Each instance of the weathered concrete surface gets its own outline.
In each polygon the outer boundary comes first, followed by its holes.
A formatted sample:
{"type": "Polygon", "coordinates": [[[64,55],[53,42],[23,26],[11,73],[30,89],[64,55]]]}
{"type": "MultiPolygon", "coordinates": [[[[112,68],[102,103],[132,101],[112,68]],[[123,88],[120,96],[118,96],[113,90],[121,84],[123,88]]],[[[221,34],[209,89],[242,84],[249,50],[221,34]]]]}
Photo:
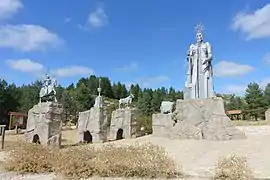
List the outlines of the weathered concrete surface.
{"type": "Polygon", "coordinates": [[[265,119],[266,121],[270,121],[270,109],[268,109],[267,111],[266,109],[265,115],[265,119]]]}
{"type": "Polygon", "coordinates": [[[84,134],[85,136],[85,132],[89,131],[90,134],[92,138],[92,140],[91,140],[93,143],[98,142],[104,142],[107,140],[106,136],[106,122],[107,124],[106,114],[103,108],[93,107],[91,109],[86,111],[82,112],[79,113],[78,126],[78,138],[79,142],[81,142],[85,141],[84,134]]]}
{"type": "Polygon", "coordinates": [[[245,134],[239,130],[232,124],[230,119],[225,113],[224,106],[222,98],[215,97],[215,98],[200,99],[192,100],[177,100],[176,105],[176,109],[174,113],[170,115],[165,116],[160,114],[155,114],[152,116],[153,126],[153,135],[161,137],[168,137],[180,139],[197,139],[220,140],[242,139],[246,138],[245,134]]]}
{"type": "Polygon", "coordinates": [[[32,142],[33,142],[34,138],[34,137],[38,137],[39,139],[40,144],[59,148],[61,145],[62,118],[63,108],[61,104],[53,102],[41,102],[28,111],[28,117],[26,130],[25,137],[27,141],[32,142]]]}
{"type": "Polygon", "coordinates": [[[131,138],[134,134],[135,136],[136,132],[137,124],[136,125],[137,120],[136,113],[137,115],[137,110],[133,108],[126,108],[122,109],[118,109],[112,112],[112,115],[110,127],[110,134],[109,138],[110,140],[114,140],[118,139],[116,134],[120,135],[120,133],[121,133],[123,138],[131,138]],[[122,134],[121,132],[119,131],[122,131],[122,134]]]}
{"type": "Polygon", "coordinates": [[[168,137],[168,139],[171,135],[171,131],[173,127],[172,113],[166,114],[159,113],[157,114],[153,114],[152,117],[152,131],[153,136],[162,137],[168,137]]]}

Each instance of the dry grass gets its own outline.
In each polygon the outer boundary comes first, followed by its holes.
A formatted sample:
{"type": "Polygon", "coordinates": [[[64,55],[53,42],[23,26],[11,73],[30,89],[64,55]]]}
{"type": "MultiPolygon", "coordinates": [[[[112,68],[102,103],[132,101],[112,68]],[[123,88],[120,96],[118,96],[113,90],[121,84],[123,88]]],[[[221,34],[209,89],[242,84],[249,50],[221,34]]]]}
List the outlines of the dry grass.
{"type": "Polygon", "coordinates": [[[52,172],[53,165],[52,164],[51,160],[54,154],[54,151],[50,149],[34,144],[27,143],[23,142],[17,142],[17,145],[15,149],[9,152],[9,157],[5,159],[5,163],[4,166],[6,170],[10,171],[14,171],[22,173],[27,173],[29,172],[33,173],[44,172],[52,172]]]}
{"type": "Polygon", "coordinates": [[[94,176],[107,177],[127,177],[166,178],[173,178],[181,175],[179,169],[173,161],[167,155],[161,147],[150,144],[117,147],[114,145],[108,145],[97,148],[90,145],[83,145],[59,150],[55,150],[42,147],[41,146],[27,143],[21,143],[21,147],[10,152],[10,158],[6,159],[5,164],[5,169],[18,172],[25,173],[29,172],[33,173],[48,172],[53,172],[59,176],[74,179],[86,178],[94,176]]]}
{"type": "Polygon", "coordinates": [[[245,120],[234,120],[232,121],[233,125],[238,126],[261,126],[270,125],[270,121],[264,120],[255,121],[245,120]]]}
{"type": "Polygon", "coordinates": [[[252,178],[252,172],[249,166],[248,165],[246,158],[242,156],[232,155],[228,157],[221,157],[215,169],[215,174],[214,179],[219,180],[251,180],[252,178]]]}

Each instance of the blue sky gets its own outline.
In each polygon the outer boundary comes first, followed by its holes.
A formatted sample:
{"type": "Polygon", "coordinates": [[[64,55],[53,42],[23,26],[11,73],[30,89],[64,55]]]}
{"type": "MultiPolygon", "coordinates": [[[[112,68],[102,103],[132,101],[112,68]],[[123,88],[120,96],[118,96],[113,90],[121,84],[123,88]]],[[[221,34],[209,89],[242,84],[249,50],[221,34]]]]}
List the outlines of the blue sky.
{"type": "Polygon", "coordinates": [[[198,23],[203,23],[205,27],[204,40],[210,42],[213,48],[214,80],[214,87],[217,92],[242,94],[249,81],[257,81],[263,88],[270,80],[270,3],[264,0],[237,0],[221,1],[207,0],[203,1],[195,0],[138,0],[134,1],[120,0],[105,0],[101,1],[89,0],[61,0],[55,1],[33,0],[0,0],[0,76],[10,82],[14,82],[19,85],[32,82],[39,78],[43,78],[45,72],[49,71],[57,79],[60,84],[65,85],[92,74],[109,77],[113,81],[120,81],[127,84],[138,83],[142,86],[155,88],[163,86],[167,87],[172,86],[180,90],[184,87],[186,68],[186,53],[190,44],[195,43],[195,35],[194,26],[198,23]]]}

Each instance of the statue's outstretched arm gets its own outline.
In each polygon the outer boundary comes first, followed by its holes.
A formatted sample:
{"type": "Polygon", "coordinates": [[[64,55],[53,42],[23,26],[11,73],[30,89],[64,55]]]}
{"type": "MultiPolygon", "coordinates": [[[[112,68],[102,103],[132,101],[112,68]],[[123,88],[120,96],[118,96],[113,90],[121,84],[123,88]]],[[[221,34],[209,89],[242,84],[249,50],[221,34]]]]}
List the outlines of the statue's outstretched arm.
{"type": "Polygon", "coordinates": [[[213,57],[212,56],[212,48],[211,44],[207,42],[206,45],[208,56],[206,59],[207,62],[211,62],[213,57]]]}

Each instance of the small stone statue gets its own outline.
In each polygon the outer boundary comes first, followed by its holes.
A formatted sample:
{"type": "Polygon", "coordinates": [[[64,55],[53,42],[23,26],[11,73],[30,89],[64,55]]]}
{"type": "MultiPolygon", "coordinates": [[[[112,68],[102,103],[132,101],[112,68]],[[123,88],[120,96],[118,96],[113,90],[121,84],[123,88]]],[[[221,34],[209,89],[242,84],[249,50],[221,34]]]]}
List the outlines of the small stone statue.
{"type": "Polygon", "coordinates": [[[202,32],[203,30],[203,26],[201,25],[197,25],[196,28],[197,33],[196,35],[197,43],[191,45],[188,51],[187,59],[188,61],[188,65],[187,80],[185,86],[184,99],[201,99],[205,98],[214,97],[213,85],[212,81],[213,77],[212,62],[212,48],[209,42],[203,42],[203,36],[202,32]]]}
{"type": "Polygon", "coordinates": [[[162,114],[171,113],[172,113],[173,109],[174,102],[166,101],[162,101],[161,103],[160,110],[162,114]]]}
{"type": "Polygon", "coordinates": [[[47,74],[46,73],[46,78],[43,82],[43,84],[39,94],[40,98],[40,102],[43,97],[47,97],[52,96],[55,103],[56,102],[57,102],[56,96],[56,92],[55,88],[57,85],[57,81],[55,79],[51,79],[49,75],[47,74]]]}
{"type": "Polygon", "coordinates": [[[101,79],[99,79],[98,95],[95,99],[95,102],[94,107],[101,108],[103,108],[104,105],[103,98],[101,95],[101,79]]]}
{"type": "Polygon", "coordinates": [[[133,100],[134,96],[131,92],[130,95],[128,97],[119,99],[119,109],[120,109],[122,104],[126,105],[128,108],[129,106],[132,102],[132,98],[133,100]]]}

